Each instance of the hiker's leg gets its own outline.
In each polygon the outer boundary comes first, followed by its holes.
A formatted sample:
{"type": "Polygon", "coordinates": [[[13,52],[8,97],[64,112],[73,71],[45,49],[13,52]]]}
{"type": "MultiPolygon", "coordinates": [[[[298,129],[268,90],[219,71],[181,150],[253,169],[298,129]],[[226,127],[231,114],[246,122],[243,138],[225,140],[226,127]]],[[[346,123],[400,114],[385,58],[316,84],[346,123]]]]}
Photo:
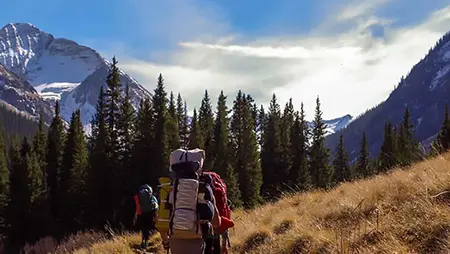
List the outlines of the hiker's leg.
{"type": "Polygon", "coordinates": [[[205,250],[204,254],[212,254],[213,252],[212,253],[213,243],[213,239],[211,238],[207,238],[209,239],[205,239],[205,250]]]}
{"type": "Polygon", "coordinates": [[[220,236],[220,235],[216,237],[218,238],[214,238],[213,241],[213,247],[214,249],[213,254],[220,254],[221,252],[220,236]]]}
{"type": "Polygon", "coordinates": [[[148,241],[149,237],[149,232],[151,224],[152,217],[151,214],[147,213],[144,213],[143,216],[144,217],[143,220],[144,223],[143,224],[142,230],[143,238],[144,241],[148,241]]]}

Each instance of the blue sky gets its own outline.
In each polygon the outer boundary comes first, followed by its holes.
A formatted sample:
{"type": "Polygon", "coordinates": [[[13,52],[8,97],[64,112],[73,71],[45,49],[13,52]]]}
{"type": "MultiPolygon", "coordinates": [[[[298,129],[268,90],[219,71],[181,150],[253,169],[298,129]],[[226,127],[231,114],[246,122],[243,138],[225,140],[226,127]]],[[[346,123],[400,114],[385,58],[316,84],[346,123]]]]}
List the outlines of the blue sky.
{"type": "Polygon", "coordinates": [[[283,105],[291,96],[297,106],[303,101],[308,114],[312,114],[316,95],[322,96],[325,118],[337,117],[348,113],[355,115],[385,99],[401,76],[405,74],[450,27],[448,7],[450,0],[429,1],[415,0],[249,0],[89,0],[68,1],[52,0],[17,0],[3,2],[0,23],[29,22],[57,37],[65,37],[95,49],[108,58],[117,55],[122,68],[147,87],[153,89],[157,75],[162,71],[168,88],[185,96],[191,109],[198,106],[203,89],[208,89],[215,99],[222,88],[232,98],[238,89],[253,94],[257,102],[265,104],[273,92],[278,94],[283,105]],[[354,101],[342,100],[347,96],[354,96],[354,101]]]}

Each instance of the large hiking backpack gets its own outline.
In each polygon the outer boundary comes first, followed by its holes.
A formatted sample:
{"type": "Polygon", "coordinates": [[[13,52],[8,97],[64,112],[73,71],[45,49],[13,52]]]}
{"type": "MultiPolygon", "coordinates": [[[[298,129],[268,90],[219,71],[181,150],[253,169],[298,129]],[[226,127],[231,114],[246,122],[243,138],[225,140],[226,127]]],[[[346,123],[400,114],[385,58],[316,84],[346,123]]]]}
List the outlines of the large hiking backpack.
{"type": "Polygon", "coordinates": [[[161,232],[163,232],[167,230],[169,226],[170,212],[170,206],[167,204],[171,186],[171,179],[168,177],[160,177],[159,180],[159,184],[157,189],[159,204],[158,216],[158,220],[156,224],[156,228],[161,232]]]}
{"type": "Polygon", "coordinates": [[[172,189],[169,195],[169,202],[172,206],[169,227],[169,234],[172,238],[191,239],[202,238],[210,226],[209,222],[213,219],[214,213],[214,206],[211,201],[213,197],[213,193],[210,186],[211,180],[203,175],[202,168],[205,153],[204,150],[198,149],[191,150],[177,149],[170,154],[170,166],[172,182],[172,189]]]}
{"type": "Polygon", "coordinates": [[[138,194],[140,209],[141,212],[144,213],[149,212],[153,212],[155,208],[154,200],[152,188],[148,185],[147,184],[140,186],[138,194]]]}
{"type": "Polygon", "coordinates": [[[216,233],[220,234],[224,232],[229,228],[233,227],[234,223],[231,219],[231,211],[228,200],[227,193],[227,187],[225,183],[222,179],[217,173],[213,172],[204,172],[205,175],[209,175],[212,181],[212,186],[213,192],[218,210],[221,217],[222,224],[216,229],[216,233]]]}

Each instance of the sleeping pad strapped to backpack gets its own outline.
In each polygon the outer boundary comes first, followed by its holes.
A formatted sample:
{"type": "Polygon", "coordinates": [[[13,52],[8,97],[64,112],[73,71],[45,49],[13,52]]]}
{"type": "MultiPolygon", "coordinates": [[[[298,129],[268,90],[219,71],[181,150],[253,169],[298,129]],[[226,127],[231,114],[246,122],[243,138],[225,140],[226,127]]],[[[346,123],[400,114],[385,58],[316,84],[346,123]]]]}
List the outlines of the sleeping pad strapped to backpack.
{"type": "Polygon", "coordinates": [[[186,239],[197,239],[203,237],[211,232],[211,222],[214,215],[213,192],[210,185],[212,180],[201,172],[205,153],[204,150],[198,149],[191,150],[177,149],[171,153],[170,158],[172,185],[172,190],[169,195],[169,202],[172,206],[171,212],[171,216],[169,224],[169,234],[171,238],[186,239]]]}

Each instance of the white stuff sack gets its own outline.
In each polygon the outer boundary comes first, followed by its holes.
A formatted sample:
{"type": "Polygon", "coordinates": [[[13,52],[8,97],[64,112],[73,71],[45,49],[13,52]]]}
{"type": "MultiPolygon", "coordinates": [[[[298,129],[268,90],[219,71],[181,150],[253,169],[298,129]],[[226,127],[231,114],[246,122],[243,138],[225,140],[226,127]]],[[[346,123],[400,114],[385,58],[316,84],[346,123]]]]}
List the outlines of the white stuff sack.
{"type": "MultiPolygon", "coordinates": [[[[195,161],[199,162],[201,168],[203,167],[203,163],[205,158],[205,151],[201,149],[196,148],[196,149],[187,150],[183,149],[180,148],[171,152],[170,157],[170,165],[171,167],[174,163],[175,164],[188,161],[191,162],[195,162],[195,161]]],[[[171,168],[168,170],[172,171],[171,168]]]]}

